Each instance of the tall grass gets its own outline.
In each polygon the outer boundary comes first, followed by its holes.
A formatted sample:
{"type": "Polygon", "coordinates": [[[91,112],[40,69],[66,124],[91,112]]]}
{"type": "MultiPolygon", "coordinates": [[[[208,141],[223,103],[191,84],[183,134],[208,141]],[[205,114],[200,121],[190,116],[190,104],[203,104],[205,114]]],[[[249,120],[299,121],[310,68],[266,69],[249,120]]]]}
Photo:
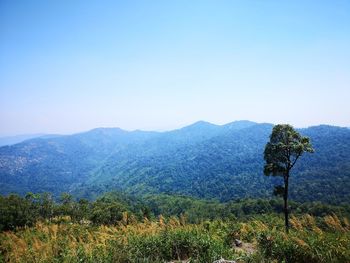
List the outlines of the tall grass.
{"type": "Polygon", "coordinates": [[[292,217],[291,220],[292,229],[288,235],[275,227],[261,228],[255,228],[259,250],[265,259],[276,260],[279,262],[308,263],[337,262],[350,263],[350,228],[347,219],[340,220],[336,215],[330,215],[325,217],[317,223],[315,218],[309,215],[306,215],[300,218],[292,217]]]}
{"type": "Polygon", "coordinates": [[[211,233],[202,225],[195,225],[183,224],[176,218],[165,219],[161,217],[159,221],[150,221],[146,219],[142,223],[122,224],[115,226],[87,226],[68,222],[62,223],[38,223],[35,227],[20,229],[14,232],[4,232],[0,236],[2,260],[6,262],[161,262],[173,260],[191,260],[195,262],[211,262],[223,256],[232,256],[235,252],[218,236],[211,233]]]}
{"type": "Polygon", "coordinates": [[[165,218],[161,216],[157,221],[145,220],[138,222],[125,213],[121,222],[114,226],[97,226],[73,223],[67,218],[62,218],[48,222],[38,222],[34,227],[18,229],[14,231],[2,232],[0,236],[0,261],[7,262],[121,262],[168,262],[172,260],[188,260],[192,262],[212,262],[221,258],[234,259],[240,262],[321,262],[350,262],[350,227],[348,219],[341,219],[334,215],[330,215],[320,219],[307,215],[291,218],[291,230],[289,235],[285,234],[282,220],[274,216],[268,216],[246,222],[207,221],[195,225],[186,223],[185,218],[165,218]],[[243,246],[239,250],[233,245],[236,238],[243,240],[243,246]],[[244,251],[246,245],[254,248],[253,252],[244,251]]]}

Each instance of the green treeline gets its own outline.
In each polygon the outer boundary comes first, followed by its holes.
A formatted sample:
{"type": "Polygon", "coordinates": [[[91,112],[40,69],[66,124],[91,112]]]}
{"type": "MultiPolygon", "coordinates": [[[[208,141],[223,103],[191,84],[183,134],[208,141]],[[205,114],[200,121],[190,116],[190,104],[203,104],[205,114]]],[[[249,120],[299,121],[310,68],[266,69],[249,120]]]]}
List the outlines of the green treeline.
{"type": "MultiPolygon", "coordinates": [[[[213,200],[196,199],[191,197],[172,195],[149,195],[137,197],[117,192],[110,192],[92,201],[84,199],[75,200],[73,196],[64,192],[57,201],[50,193],[35,194],[29,193],[23,197],[13,194],[6,196],[0,196],[0,230],[13,230],[19,227],[28,226],[32,226],[39,221],[67,216],[75,223],[88,222],[94,225],[113,225],[123,220],[123,214],[127,213],[132,220],[137,221],[141,221],[145,218],[151,220],[155,220],[161,215],[167,217],[186,217],[186,221],[190,223],[198,223],[207,220],[244,220],[263,214],[283,213],[283,205],[281,199],[244,199],[223,203],[213,200]]],[[[303,203],[291,202],[291,210],[293,214],[309,214],[315,216],[325,216],[331,214],[335,214],[341,216],[350,217],[350,205],[334,206],[317,202],[303,203]]]]}

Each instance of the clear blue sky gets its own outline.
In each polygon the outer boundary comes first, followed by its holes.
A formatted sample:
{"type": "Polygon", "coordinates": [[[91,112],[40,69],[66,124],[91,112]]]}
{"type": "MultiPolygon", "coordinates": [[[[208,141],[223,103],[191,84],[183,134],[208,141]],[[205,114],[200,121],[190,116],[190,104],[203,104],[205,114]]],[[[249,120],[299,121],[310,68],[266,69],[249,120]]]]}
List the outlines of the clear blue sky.
{"type": "Polygon", "coordinates": [[[128,129],[165,130],[179,127],[200,120],[221,124],[235,120],[246,119],[259,122],[290,123],[298,128],[323,123],[350,127],[350,1],[223,1],[219,0],[127,1],[74,1],[0,0],[0,135],[10,135],[28,133],[71,133],[102,126],[117,127],[128,129]]]}

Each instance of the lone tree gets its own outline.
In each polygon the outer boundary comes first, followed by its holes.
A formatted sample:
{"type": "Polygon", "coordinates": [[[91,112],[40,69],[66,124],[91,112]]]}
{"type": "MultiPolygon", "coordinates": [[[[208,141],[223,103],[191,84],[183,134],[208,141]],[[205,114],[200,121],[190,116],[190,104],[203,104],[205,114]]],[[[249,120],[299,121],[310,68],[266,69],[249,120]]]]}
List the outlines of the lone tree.
{"type": "Polygon", "coordinates": [[[264,152],[264,158],[266,162],[264,169],[264,175],[281,176],[284,180],[284,186],[276,186],[274,193],[283,196],[284,204],[285,226],[287,234],[289,230],[288,207],[288,187],[290,172],[299,158],[305,152],[314,152],[312,146],[308,137],[301,136],[291,125],[285,124],[281,124],[274,126],[271,136],[270,137],[270,141],[266,144],[264,152]]]}

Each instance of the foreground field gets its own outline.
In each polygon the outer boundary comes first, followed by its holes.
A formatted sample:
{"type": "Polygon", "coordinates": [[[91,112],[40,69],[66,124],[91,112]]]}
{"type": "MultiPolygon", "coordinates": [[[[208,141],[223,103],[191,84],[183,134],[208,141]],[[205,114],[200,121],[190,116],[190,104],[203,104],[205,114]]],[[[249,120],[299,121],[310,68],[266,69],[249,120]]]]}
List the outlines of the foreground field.
{"type": "Polygon", "coordinates": [[[177,218],[173,217],[165,219],[161,215],[157,221],[150,221],[146,219],[139,223],[131,216],[124,212],[123,220],[114,226],[92,226],[85,222],[80,224],[72,223],[68,217],[56,218],[50,221],[38,222],[34,227],[18,229],[14,231],[7,231],[0,234],[1,262],[168,262],[176,260],[185,260],[191,262],[212,262],[221,258],[245,262],[350,262],[350,226],[347,219],[340,219],[335,215],[331,215],[321,218],[317,218],[307,215],[291,218],[292,230],[288,236],[283,232],[283,222],[276,216],[264,216],[245,222],[206,221],[199,224],[187,224],[184,217],[177,218]],[[235,239],[243,240],[243,246],[235,247],[235,239]]]}

